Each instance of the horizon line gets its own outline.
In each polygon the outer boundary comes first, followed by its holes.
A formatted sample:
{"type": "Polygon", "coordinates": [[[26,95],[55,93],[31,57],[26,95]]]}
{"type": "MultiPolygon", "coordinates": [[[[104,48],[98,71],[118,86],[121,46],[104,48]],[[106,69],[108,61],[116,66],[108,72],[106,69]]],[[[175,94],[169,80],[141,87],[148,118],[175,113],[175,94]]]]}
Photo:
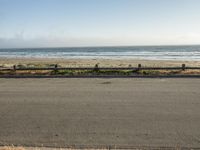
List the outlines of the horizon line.
{"type": "Polygon", "coordinates": [[[164,45],[160,44],[154,44],[150,45],[115,45],[105,46],[107,45],[103,46],[68,46],[52,47],[44,47],[46,46],[42,47],[44,46],[39,47],[41,46],[37,47],[9,47],[11,48],[7,47],[4,47],[0,48],[0,50],[3,49],[40,49],[38,48],[44,49],[53,48],[51,49],[58,48],[97,48],[101,47],[99,48],[115,47],[151,47],[149,46],[157,47],[161,46],[163,47],[172,46],[176,47],[177,46],[200,46],[200,44],[162,44],[164,45]]]}

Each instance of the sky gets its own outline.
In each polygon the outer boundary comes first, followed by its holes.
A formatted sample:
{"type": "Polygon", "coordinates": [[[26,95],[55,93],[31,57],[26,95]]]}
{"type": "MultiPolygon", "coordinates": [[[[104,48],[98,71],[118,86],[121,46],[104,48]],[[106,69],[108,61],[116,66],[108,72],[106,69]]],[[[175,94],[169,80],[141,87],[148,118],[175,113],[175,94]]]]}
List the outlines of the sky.
{"type": "Polygon", "coordinates": [[[108,46],[153,45],[177,45],[200,44],[200,0],[0,0],[0,48],[40,47],[69,47],[92,46],[108,46]]]}

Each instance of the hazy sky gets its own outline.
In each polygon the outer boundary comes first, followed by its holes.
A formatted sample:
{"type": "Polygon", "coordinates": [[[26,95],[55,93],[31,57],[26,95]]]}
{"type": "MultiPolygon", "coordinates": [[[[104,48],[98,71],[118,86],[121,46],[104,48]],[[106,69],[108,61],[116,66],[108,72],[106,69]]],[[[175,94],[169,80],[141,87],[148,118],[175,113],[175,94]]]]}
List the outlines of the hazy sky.
{"type": "Polygon", "coordinates": [[[100,46],[123,45],[159,45],[200,44],[200,0],[0,0],[0,48],[7,47],[47,47],[70,46],[100,46]]]}

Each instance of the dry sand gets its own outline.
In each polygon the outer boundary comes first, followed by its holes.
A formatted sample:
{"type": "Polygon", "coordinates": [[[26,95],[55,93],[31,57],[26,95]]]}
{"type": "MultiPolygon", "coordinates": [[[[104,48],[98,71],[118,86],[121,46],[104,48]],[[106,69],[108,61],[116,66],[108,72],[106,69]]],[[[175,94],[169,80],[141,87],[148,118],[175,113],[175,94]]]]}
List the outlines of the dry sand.
{"type": "Polygon", "coordinates": [[[145,60],[125,59],[48,59],[50,58],[45,59],[41,58],[43,59],[36,58],[38,59],[32,58],[16,58],[10,59],[4,58],[0,58],[0,66],[9,67],[14,65],[23,64],[39,64],[43,65],[48,64],[59,64],[60,66],[67,67],[91,67],[96,65],[94,64],[99,64],[99,66],[104,67],[120,67],[137,66],[138,64],[142,64],[143,66],[147,66],[154,67],[152,66],[158,67],[162,67],[169,66],[167,67],[176,66],[181,66],[181,64],[185,64],[188,66],[200,66],[200,61],[178,61],[152,60],[145,60]]]}

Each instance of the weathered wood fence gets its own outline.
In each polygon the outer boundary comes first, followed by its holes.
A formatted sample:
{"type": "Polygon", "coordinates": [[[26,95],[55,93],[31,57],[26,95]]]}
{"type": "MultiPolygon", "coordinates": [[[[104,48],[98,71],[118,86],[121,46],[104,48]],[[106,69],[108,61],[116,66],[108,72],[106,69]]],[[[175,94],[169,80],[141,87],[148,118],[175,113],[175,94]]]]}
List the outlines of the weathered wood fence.
{"type": "Polygon", "coordinates": [[[115,70],[113,71],[122,70],[153,70],[200,70],[200,67],[188,67],[184,64],[183,64],[179,67],[144,67],[140,64],[139,63],[137,67],[100,67],[97,65],[94,66],[96,67],[58,67],[57,63],[54,67],[18,67],[15,65],[11,68],[0,68],[0,71],[12,71],[10,70],[18,71],[39,70],[45,70],[43,71],[52,70],[115,70]]]}

